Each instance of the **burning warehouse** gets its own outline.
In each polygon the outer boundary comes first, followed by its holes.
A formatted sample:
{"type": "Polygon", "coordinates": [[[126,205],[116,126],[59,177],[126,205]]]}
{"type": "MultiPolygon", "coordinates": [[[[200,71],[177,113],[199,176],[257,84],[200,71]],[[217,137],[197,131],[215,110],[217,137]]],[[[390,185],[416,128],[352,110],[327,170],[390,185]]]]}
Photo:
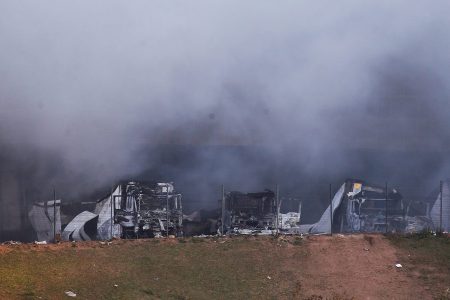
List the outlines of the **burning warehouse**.
{"type": "Polygon", "coordinates": [[[66,216],[60,212],[61,200],[35,203],[28,215],[39,240],[54,240],[54,234],[59,234],[63,226],[62,240],[83,240],[121,238],[135,238],[156,237],[169,235],[180,236],[184,235],[184,221],[189,235],[214,234],[270,234],[279,233],[290,234],[307,233],[316,234],[334,232],[416,232],[427,229],[448,231],[449,217],[450,181],[444,182],[440,191],[421,201],[407,201],[398,190],[369,184],[361,180],[347,180],[337,191],[317,223],[307,225],[301,224],[301,201],[295,198],[284,199],[278,197],[271,189],[260,192],[244,193],[236,191],[224,193],[222,201],[222,211],[197,211],[189,215],[182,215],[182,195],[177,193],[172,183],[158,183],[128,182],[117,185],[113,192],[95,203],[95,210],[81,212],[64,227],[61,218],[66,216]],[[282,213],[280,211],[283,202],[298,205],[298,211],[282,213]]]}
{"type": "Polygon", "coordinates": [[[351,233],[364,232],[417,232],[423,230],[448,231],[450,210],[450,180],[443,182],[440,190],[433,192],[430,196],[419,201],[412,201],[405,197],[396,189],[388,189],[367,183],[361,180],[347,180],[337,191],[317,223],[300,225],[301,217],[301,201],[295,198],[286,199],[278,197],[271,189],[260,192],[244,193],[236,191],[225,193],[222,202],[222,210],[196,211],[189,215],[182,215],[182,194],[177,193],[172,183],[125,182],[118,185],[112,192],[94,203],[93,209],[81,211],[72,220],[61,200],[53,200],[34,203],[28,211],[28,220],[38,241],[71,240],[104,240],[114,238],[137,238],[184,235],[186,230],[188,235],[214,234],[271,234],[278,233],[291,234],[306,233],[317,234],[333,232],[351,233]],[[298,204],[298,211],[280,212],[284,202],[289,203],[291,211],[298,204]]]}

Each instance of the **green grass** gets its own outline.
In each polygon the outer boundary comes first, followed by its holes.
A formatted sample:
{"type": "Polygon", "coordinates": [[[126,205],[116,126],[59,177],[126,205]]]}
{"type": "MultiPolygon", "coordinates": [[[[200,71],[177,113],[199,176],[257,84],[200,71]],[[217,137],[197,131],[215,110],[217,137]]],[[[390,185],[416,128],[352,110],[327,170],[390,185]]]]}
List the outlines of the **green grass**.
{"type": "MultiPolygon", "coordinates": [[[[198,239],[160,241],[155,240],[116,242],[109,246],[105,246],[95,243],[91,246],[67,247],[60,249],[26,249],[18,248],[0,255],[0,299],[57,299],[66,298],[64,291],[71,290],[77,294],[77,299],[239,299],[251,298],[274,299],[278,296],[276,281],[281,280],[284,275],[277,271],[278,264],[283,261],[283,250],[286,246],[280,247],[275,240],[263,239],[251,239],[235,238],[226,240],[198,239]],[[268,280],[269,274],[274,279],[268,280]]],[[[301,252],[303,247],[295,247],[297,252],[301,252]]]]}
{"type": "MultiPolygon", "coordinates": [[[[56,248],[52,245],[34,247],[30,245],[14,246],[3,246],[0,250],[0,299],[69,299],[63,292],[70,290],[77,294],[77,299],[292,299],[296,297],[303,299],[320,299],[321,296],[312,296],[309,291],[299,285],[301,280],[307,280],[310,275],[302,273],[312,255],[317,255],[308,250],[309,240],[296,237],[285,238],[261,237],[240,237],[227,239],[207,238],[114,241],[111,245],[102,245],[98,242],[70,244],[62,244],[56,248]]],[[[424,235],[388,236],[389,241],[398,248],[398,256],[408,276],[416,276],[417,280],[432,290],[438,288],[441,293],[436,293],[436,299],[449,299],[444,292],[450,282],[450,245],[449,238],[424,235]]],[[[330,239],[330,242],[345,242],[340,240],[335,241],[330,239]]],[[[342,299],[337,296],[332,299],[342,299]]]]}
{"type": "Polygon", "coordinates": [[[409,271],[420,279],[424,285],[429,287],[430,290],[435,290],[435,299],[450,299],[450,239],[448,235],[439,234],[435,235],[430,232],[421,232],[421,233],[406,235],[387,235],[388,239],[400,250],[399,255],[409,271]],[[437,291],[436,286],[438,286],[437,291]]]}
{"type": "Polygon", "coordinates": [[[417,233],[419,234],[403,235],[388,235],[389,240],[396,246],[400,248],[411,252],[422,259],[425,262],[446,269],[450,275],[450,239],[448,236],[440,235],[436,235],[429,233],[417,233]]]}

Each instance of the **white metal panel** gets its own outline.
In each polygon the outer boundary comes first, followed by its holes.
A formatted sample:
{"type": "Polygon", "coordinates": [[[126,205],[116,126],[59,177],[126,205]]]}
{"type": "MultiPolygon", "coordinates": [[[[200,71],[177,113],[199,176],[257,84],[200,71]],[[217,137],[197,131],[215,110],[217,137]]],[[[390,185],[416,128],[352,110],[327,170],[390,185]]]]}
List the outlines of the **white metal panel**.
{"type": "MultiPolygon", "coordinates": [[[[443,183],[442,192],[442,230],[448,232],[450,231],[450,181],[448,180],[443,183]]],[[[430,215],[436,230],[439,230],[440,223],[441,209],[441,194],[439,193],[435,202],[430,212],[430,215]]]]}
{"type": "Polygon", "coordinates": [[[54,233],[59,234],[61,233],[61,225],[60,210],[61,200],[51,201],[35,203],[32,208],[29,212],[28,216],[31,224],[37,235],[38,241],[53,241],[55,237],[54,238],[54,233]]]}
{"type": "Polygon", "coordinates": [[[89,240],[90,238],[84,231],[84,227],[87,222],[97,217],[97,215],[88,211],[83,211],[83,212],[79,214],[65,227],[63,232],[62,235],[62,239],[66,241],[73,240],[79,241],[80,240],[89,240]]]}
{"type": "MultiPolygon", "coordinates": [[[[330,205],[329,205],[318,222],[312,225],[309,231],[311,233],[330,233],[331,231],[330,205]]],[[[332,200],[333,211],[332,212],[334,218],[334,214],[336,210],[340,205],[343,197],[344,195],[345,187],[345,183],[344,183],[337,192],[332,200]]]]}

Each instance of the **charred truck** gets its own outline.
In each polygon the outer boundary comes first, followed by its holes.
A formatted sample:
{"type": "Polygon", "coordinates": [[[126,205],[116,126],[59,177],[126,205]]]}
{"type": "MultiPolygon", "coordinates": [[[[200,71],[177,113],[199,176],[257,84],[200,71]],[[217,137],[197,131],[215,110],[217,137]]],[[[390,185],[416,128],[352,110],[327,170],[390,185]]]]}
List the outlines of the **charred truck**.
{"type": "Polygon", "coordinates": [[[424,215],[412,215],[408,213],[411,203],[405,201],[399,191],[394,188],[388,189],[370,184],[360,180],[353,180],[349,179],[336,194],[333,205],[336,205],[333,215],[333,232],[394,232],[417,231],[432,227],[431,220],[424,215]]]}
{"type": "MultiPolygon", "coordinates": [[[[122,233],[122,238],[154,237],[170,235],[179,236],[183,236],[182,219],[183,221],[182,206],[182,195],[176,192],[172,183],[157,183],[129,182],[122,185],[121,189],[124,193],[114,196],[120,198],[120,206],[114,208],[114,222],[121,225],[122,233]]],[[[119,202],[113,201],[115,205],[119,202]]]]}
{"type": "Polygon", "coordinates": [[[109,194],[97,201],[93,211],[84,211],[75,216],[65,227],[62,233],[63,240],[69,240],[73,241],[84,240],[108,240],[114,238],[136,238],[155,237],[172,235],[179,236],[183,235],[182,195],[176,192],[172,183],[152,183],[131,181],[118,184],[114,190],[109,194]]]}
{"type": "MultiPolygon", "coordinates": [[[[224,199],[224,205],[223,218],[224,222],[223,227],[223,234],[229,233],[242,234],[268,234],[272,233],[276,230],[277,218],[277,200],[274,192],[270,190],[266,190],[262,192],[252,193],[243,193],[235,191],[226,193],[224,199]]],[[[222,227],[219,221],[219,233],[222,227]]]]}
{"type": "Polygon", "coordinates": [[[341,204],[337,209],[336,213],[333,219],[333,226],[336,232],[385,232],[387,228],[401,228],[405,226],[404,212],[405,212],[402,200],[402,196],[398,191],[394,189],[386,191],[385,188],[366,184],[365,182],[357,180],[348,180],[345,185],[345,190],[341,204]],[[386,210],[388,214],[386,217],[386,210]]]}

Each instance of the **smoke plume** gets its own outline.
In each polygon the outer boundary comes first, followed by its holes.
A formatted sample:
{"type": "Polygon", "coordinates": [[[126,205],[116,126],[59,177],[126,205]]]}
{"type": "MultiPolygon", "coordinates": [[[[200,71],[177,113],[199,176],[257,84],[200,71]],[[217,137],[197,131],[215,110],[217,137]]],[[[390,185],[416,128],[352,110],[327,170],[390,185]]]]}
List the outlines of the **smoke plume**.
{"type": "Polygon", "coordinates": [[[146,171],[158,176],[155,170],[165,168],[161,176],[183,178],[189,183],[212,180],[216,183],[226,179],[236,185],[245,178],[256,187],[260,181],[275,182],[285,174],[306,174],[313,178],[321,174],[333,181],[336,177],[376,174],[376,178],[405,175],[408,164],[399,165],[389,156],[377,159],[393,167],[396,172],[376,170],[370,153],[413,151],[418,159],[413,166],[419,168],[432,160],[432,170],[427,173],[433,180],[449,171],[448,153],[450,145],[449,70],[450,36],[449,2],[445,1],[347,1],[336,3],[317,1],[285,1],[281,3],[261,1],[168,1],[25,1],[1,1],[0,9],[0,142],[3,165],[35,182],[51,185],[65,184],[64,191],[73,193],[85,186],[91,188],[146,171]],[[185,156],[183,162],[169,162],[167,145],[214,147],[254,147],[257,158],[251,153],[206,151],[185,156]],[[270,168],[262,165],[270,162],[270,168]]]}

